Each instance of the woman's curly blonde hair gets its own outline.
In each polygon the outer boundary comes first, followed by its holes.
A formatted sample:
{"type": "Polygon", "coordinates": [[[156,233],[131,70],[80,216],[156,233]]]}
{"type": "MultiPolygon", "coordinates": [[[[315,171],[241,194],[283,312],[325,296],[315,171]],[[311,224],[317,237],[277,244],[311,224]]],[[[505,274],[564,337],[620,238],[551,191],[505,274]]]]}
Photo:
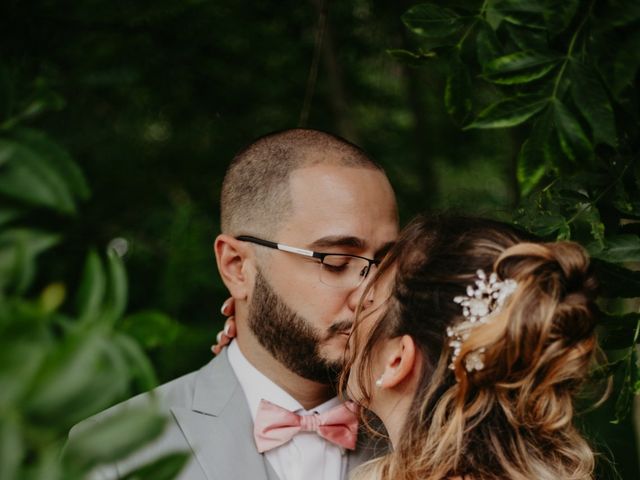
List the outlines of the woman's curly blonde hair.
{"type": "MultiPolygon", "coordinates": [[[[363,467],[355,478],[404,479],[439,479],[452,478],[532,480],[589,479],[593,478],[594,452],[573,425],[574,399],[587,375],[596,350],[594,329],[598,313],[595,301],[597,284],[584,249],[573,242],[542,243],[500,222],[459,217],[419,218],[406,228],[396,246],[382,264],[376,279],[395,265],[396,269],[392,293],[385,306],[385,311],[370,332],[360,351],[352,353],[343,377],[355,375],[363,391],[365,405],[371,398],[371,355],[379,340],[406,334],[414,339],[423,356],[421,380],[399,442],[392,453],[363,467]],[[452,370],[448,368],[452,357],[445,329],[462,318],[462,309],[452,300],[472,284],[478,269],[497,273],[499,278],[517,280],[518,288],[491,322],[476,327],[465,342],[452,370]],[[466,354],[484,347],[484,369],[468,373],[463,362],[466,354]],[[352,370],[356,357],[359,367],[352,370]]],[[[354,335],[358,335],[357,319],[354,335]]]]}

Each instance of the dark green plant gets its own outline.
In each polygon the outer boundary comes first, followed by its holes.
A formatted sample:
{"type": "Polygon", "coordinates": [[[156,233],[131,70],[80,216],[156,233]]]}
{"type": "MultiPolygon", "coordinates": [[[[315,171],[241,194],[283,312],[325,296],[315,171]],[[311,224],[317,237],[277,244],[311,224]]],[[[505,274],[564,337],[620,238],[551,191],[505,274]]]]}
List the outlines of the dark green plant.
{"type": "Polygon", "coordinates": [[[391,50],[392,55],[415,66],[428,66],[436,60],[447,64],[444,101],[448,114],[465,130],[480,130],[514,128],[520,143],[519,153],[514,159],[521,198],[515,221],[536,234],[552,239],[572,239],[585,245],[594,259],[602,284],[602,307],[610,312],[602,320],[602,338],[604,347],[622,351],[621,359],[610,365],[610,373],[621,369],[623,380],[614,395],[617,399],[615,423],[621,421],[629,412],[633,395],[640,391],[635,353],[640,317],[635,303],[625,299],[640,297],[640,273],[633,268],[640,259],[640,180],[638,176],[640,135],[637,70],[640,63],[640,3],[632,0],[487,0],[419,4],[409,9],[402,18],[406,26],[420,38],[421,46],[417,51],[391,50]]]}
{"type": "MultiPolygon", "coordinates": [[[[127,277],[122,260],[114,249],[102,256],[90,248],[74,296],[68,293],[65,278],[42,281],[37,258],[63,244],[64,240],[55,227],[60,221],[77,215],[79,202],[88,199],[89,190],[83,174],[65,150],[40,131],[22,126],[25,121],[44,110],[62,104],[55,95],[40,91],[24,106],[12,105],[9,90],[0,70],[0,289],[0,476],[3,480],[26,479],[80,479],[99,464],[123,458],[160,434],[166,419],[154,408],[130,410],[115,415],[103,422],[90,425],[69,441],[62,456],[68,431],[74,424],[131,394],[132,390],[148,390],[156,385],[154,369],[136,340],[119,327],[134,330],[136,324],[157,326],[162,315],[151,312],[122,319],[127,303],[127,277]],[[73,296],[73,306],[66,300],[73,296]]],[[[186,454],[177,453],[166,456],[136,472],[134,478],[173,479],[186,461],[186,454]]]]}

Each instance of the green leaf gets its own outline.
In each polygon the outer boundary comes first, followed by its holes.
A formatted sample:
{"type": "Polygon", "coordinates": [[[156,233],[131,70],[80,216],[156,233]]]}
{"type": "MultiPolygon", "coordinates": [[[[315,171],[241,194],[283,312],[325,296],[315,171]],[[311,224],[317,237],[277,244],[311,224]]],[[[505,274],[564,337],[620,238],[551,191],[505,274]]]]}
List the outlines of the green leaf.
{"type": "Polygon", "coordinates": [[[51,164],[50,160],[34,150],[15,141],[0,139],[0,158],[5,157],[8,161],[0,175],[0,194],[31,205],[45,207],[67,214],[75,214],[76,207],[72,192],[64,178],[51,164]]]}
{"type": "Polygon", "coordinates": [[[4,122],[0,127],[7,129],[13,128],[16,125],[21,122],[38,116],[48,110],[58,111],[65,107],[65,100],[59,95],[51,90],[44,89],[37,92],[33,96],[27,103],[23,110],[13,117],[4,122]]]}
{"type": "Polygon", "coordinates": [[[461,29],[464,24],[464,18],[460,16],[452,10],[429,3],[423,3],[412,7],[402,15],[402,20],[407,27],[413,32],[424,37],[431,38],[435,38],[447,36],[455,33],[461,29]]]}
{"type": "Polygon", "coordinates": [[[444,96],[446,109],[449,114],[460,123],[464,122],[470,112],[472,107],[471,92],[472,90],[470,77],[467,68],[458,55],[452,55],[449,65],[449,69],[446,82],[444,96]]]}
{"type": "Polygon", "coordinates": [[[587,246],[588,251],[592,257],[607,261],[613,263],[640,262],[640,239],[637,235],[627,234],[623,234],[615,236],[607,237],[604,243],[604,246],[594,243],[587,246]]]}
{"type": "Polygon", "coordinates": [[[20,466],[25,455],[24,443],[20,426],[16,417],[17,416],[4,414],[0,420],[0,478],[4,480],[12,480],[17,479],[20,466]]]}
{"type": "Polygon", "coordinates": [[[543,1],[529,0],[504,0],[495,2],[493,9],[501,15],[505,21],[513,24],[530,28],[542,30],[546,29],[546,24],[544,18],[546,10],[543,1]]]}
{"type": "Polygon", "coordinates": [[[485,21],[478,21],[478,32],[476,38],[477,54],[478,62],[483,65],[502,55],[502,47],[493,28],[485,21]]]}
{"type": "Polygon", "coordinates": [[[9,118],[12,109],[13,99],[13,90],[8,71],[0,64],[0,125],[9,118]]]}
{"type": "Polygon", "coordinates": [[[60,237],[51,233],[28,229],[13,228],[0,233],[0,288],[6,288],[10,286],[18,293],[24,292],[30,285],[35,275],[35,262],[37,255],[50,248],[59,242],[60,237]]]}
{"type": "Polygon", "coordinates": [[[608,4],[606,20],[614,27],[622,27],[640,20],[640,3],[636,0],[609,0],[608,4]]]}
{"type": "MultiPolygon", "coordinates": [[[[40,419],[49,417],[53,421],[57,421],[71,413],[70,404],[77,398],[83,397],[86,403],[87,392],[99,371],[99,363],[102,357],[99,334],[94,333],[90,335],[77,335],[62,343],[46,362],[42,371],[38,376],[34,384],[34,389],[23,409],[31,416],[40,419]]],[[[75,417],[76,422],[83,417],[75,417]]]]}
{"type": "Polygon", "coordinates": [[[617,137],[613,109],[603,86],[599,80],[595,71],[576,61],[571,61],[570,66],[571,89],[572,99],[591,127],[593,134],[595,143],[603,142],[615,147],[617,146],[617,137]]]}
{"type": "Polygon", "coordinates": [[[112,462],[127,456],[145,444],[158,437],[161,433],[166,421],[165,417],[156,412],[152,404],[135,408],[121,409],[109,416],[104,417],[91,423],[86,422],[72,432],[63,457],[65,462],[83,470],[104,463],[112,462]]]}
{"type": "Polygon", "coordinates": [[[593,257],[592,261],[600,286],[600,295],[606,298],[631,298],[640,297],[640,271],[634,271],[593,257]]]}
{"type": "Polygon", "coordinates": [[[148,391],[156,387],[158,383],[156,375],[152,364],[140,347],[138,343],[126,335],[122,334],[116,334],[113,338],[114,344],[119,348],[120,352],[128,362],[129,367],[127,373],[133,377],[139,387],[139,390],[148,391]]]}
{"type": "Polygon", "coordinates": [[[97,318],[103,303],[106,291],[106,278],[101,260],[95,250],[91,250],[86,257],[84,268],[77,294],[76,303],[79,323],[83,323],[97,318]]]}
{"type": "Polygon", "coordinates": [[[537,30],[511,24],[506,24],[505,28],[514,44],[522,51],[532,50],[543,51],[547,51],[549,48],[548,39],[545,31],[537,30]]]}
{"type": "MultiPolygon", "coordinates": [[[[48,350],[48,345],[39,339],[36,334],[31,333],[33,338],[26,339],[14,333],[10,341],[0,344],[0,392],[0,411],[7,412],[13,406],[21,404],[21,399],[30,386],[32,380],[37,373],[48,350]]],[[[25,321],[21,317],[15,321],[25,321]]]]}
{"type": "Polygon", "coordinates": [[[553,101],[554,113],[554,120],[557,130],[558,137],[562,150],[569,159],[577,163],[590,162],[594,155],[593,147],[590,142],[580,124],[573,114],[557,99],[553,101]]]}
{"type": "Polygon", "coordinates": [[[551,34],[557,34],[562,32],[569,26],[577,11],[580,1],[578,0],[545,0],[545,8],[543,16],[551,34]]]}
{"type": "Polygon", "coordinates": [[[464,130],[473,129],[505,128],[520,125],[539,112],[548,104],[549,99],[535,94],[514,97],[499,101],[491,105],[479,113],[476,119],[470,124],[463,128],[464,130]]]}
{"type": "Polygon", "coordinates": [[[162,312],[150,310],[136,313],[125,317],[119,324],[119,330],[129,335],[135,339],[147,350],[153,349],[173,343],[179,332],[179,324],[162,312]]]}
{"type": "Polygon", "coordinates": [[[560,60],[557,56],[544,54],[530,50],[517,52],[499,57],[484,65],[483,74],[484,78],[494,83],[507,85],[528,83],[543,77],[553,69],[558,64],[560,60]]]}
{"type": "Polygon", "coordinates": [[[619,424],[627,418],[630,414],[633,400],[633,395],[635,388],[635,384],[638,379],[638,374],[637,355],[635,345],[630,350],[630,357],[625,367],[623,375],[622,384],[615,405],[615,419],[610,422],[614,424],[619,424]]]}
{"type": "Polygon", "coordinates": [[[635,29],[623,43],[616,49],[611,67],[605,71],[601,70],[603,74],[610,72],[610,85],[615,97],[619,100],[622,100],[622,95],[628,87],[633,88],[634,82],[640,63],[640,50],[638,46],[640,43],[640,29],[635,29]]]}
{"type": "Polygon", "coordinates": [[[25,213],[21,209],[13,208],[0,208],[0,227],[4,227],[7,224],[21,217],[25,213]]]}
{"type": "Polygon", "coordinates": [[[121,318],[126,308],[128,293],[128,287],[126,271],[122,260],[114,250],[108,250],[108,257],[107,267],[108,275],[108,293],[105,305],[105,316],[104,320],[108,323],[112,324],[116,321],[121,318]]]}
{"type": "Polygon", "coordinates": [[[123,477],[123,480],[145,480],[149,479],[158,480],[172,480],[178,475],[190,457],[190,454],[186,452],[176,452],[164,456],[152,463],[139,468],[123,477]]]}
{"type": "Polygon", "coordinates": [[[44,313],[53,313],[63,304],[66,296],[66,288],[64,284],[59,282],[55,282],[46,286],[40,294],[39,303],[44,313]]]}
{"type": "Polygon", "coordinates": [[[418,51],[417,53],[402,49],[388,49],[386,52],[396,60],[405,65],[418,68],[423,66],[437,57],[436,53],[431,51],[427,52],[418,51]]]}
{"type": "Polygon", "coordinates": [[[16,128],[11,131],[11,136],[20,143],[27,146],[35,152],[49,164],[65,182],[77,199],[84,200],[88,199],[90,195],[90,190],[85,176],[66,150],[43,133],[35,129],[23,128],[16,128]]]}
{"type": "Polygon", "coordinates": [[[549,140],[551,136],[552,126],[550,120],[550,110],[548,110],[537,119],[532,128],[530,136],[522,145],[517,161],[517,177],[522,196],[527,196],[545,175],[548,171],[549,165],[545,153],[548,148],[549,140]]]}

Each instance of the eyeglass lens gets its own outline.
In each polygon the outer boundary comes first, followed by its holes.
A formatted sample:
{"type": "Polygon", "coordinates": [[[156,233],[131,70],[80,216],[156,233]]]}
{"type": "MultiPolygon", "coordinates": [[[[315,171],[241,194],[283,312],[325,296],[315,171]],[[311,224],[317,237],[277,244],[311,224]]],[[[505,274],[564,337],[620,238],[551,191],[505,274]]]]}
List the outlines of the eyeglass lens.
{"type": "Polygon", "coordinates": [[[320,274],[320,281],[328,286],[339,287],[357,287],[368,274],[369,266],[369,262],[364,259],[342,255],[328,255],[323,259],[320,274]]]}

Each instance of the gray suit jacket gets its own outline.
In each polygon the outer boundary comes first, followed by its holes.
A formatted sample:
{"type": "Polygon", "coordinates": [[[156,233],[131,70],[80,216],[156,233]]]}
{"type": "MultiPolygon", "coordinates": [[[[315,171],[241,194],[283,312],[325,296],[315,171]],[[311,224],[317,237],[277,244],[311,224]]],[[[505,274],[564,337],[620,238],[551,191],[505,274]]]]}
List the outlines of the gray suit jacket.
{"type": "MultiPolygon", "coordinates": [[[[193,454],[178,478],[182,480],[279,480],[265,456],[256,450],[253,435],[253,422],[244,393],[229,363],[226,351],[224,352],[199,370],[174,380],[155,389],[155,396],[169,416],[169,424],[160,438],[122,462],[98,469],[93,477],[97,479],[118,479],[133,469],[167,453],[178,451],[189,451],[193,454]]],[[[146,393],[126,401],[81,423],[72,429],[71,435],[84,424],[98,421],[119,409],[149,403],[150,395],[146,393]]],[[[371,456],[370,449],[361,448],[348,453],[348,472],[371,456]]]]}

